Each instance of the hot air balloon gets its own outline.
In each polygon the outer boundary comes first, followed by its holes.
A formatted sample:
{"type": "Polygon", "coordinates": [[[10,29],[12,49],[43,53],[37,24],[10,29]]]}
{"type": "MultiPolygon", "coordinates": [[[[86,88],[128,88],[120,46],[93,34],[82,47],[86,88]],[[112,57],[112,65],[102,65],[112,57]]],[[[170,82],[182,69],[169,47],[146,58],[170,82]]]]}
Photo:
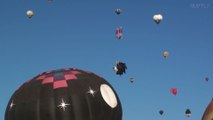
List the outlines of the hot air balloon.
{"type": "Polygon", "coordinates": [[[153,16],[153,20],[158,24],[163,20],[163,16],[161,14],[157,14],[153,16]]]}
{"type": "Polygon", "coordinates": [[[204,112],[202,118],[202,120],[213,120],[213,97],[210,103],[209,103],[204,112]]]}
{"type": "Polygon", "coordinates": [[[127,66],[126,65],[126,64],[120,61],[116,61],[116,64],[113,68],[117,75],[123,75],[121,74],[126,73],[127,66]]]}
{"type": "Polygon", "coordinates": [[[128,79],[130,80],[131,84],[132,83],[136,80],[132,77],[128,79]]]}
{"type": "Polygon", "coordinates": [[[163,115],[164,111],[162,110],[160,110],[159,113],[161,115],[163,115]]]}
{"type": "Polygon", "coordinates": [[[27,14],[28,18],[32,18],[33,15],[34,17],[34,12],[32,10],[28,10],[26,13],[26,16],[27,14]]]}
{"type": "Polygon", "coordinates": [[[120,40],[120,38],[121,40],[123,35],[123,31],[122,27],[118,27],[116,30],[116,38],[120,40]]]}
{"type": "Polygon", "coordinates": [[[170,92],[174,95],[176,95],[178,91],[177,90],[176,88],[171,88],[170,92]]]}
{"type": "Polygon", "coordinates": [[[190,109],[186,109],[185,113],[186,117],[190,117],[191,115],[191,113],[190,109]]]}
{"type": "Polygon", "coordinates": [[[90,120],[122,120],[122,111],[121,104],[119,100],[118,96],[115,91],[109,83],[103,78],[91,72],[78,69],[74,68],[67,68],[63,69],[48,71],[41,74],[24,83],[21,87],[16,90],[10,99],[5,112],[5,120],[90,120]]]}
{"type": "Polygon", "coordinates": [[[166,58],[168,58],[169,54],[169,52],[168,51],[164,51],[163,53],[163,57],[166,58]]]}
{"type": "Polygon", "coordinates": [[[115,11],[115,12],[117,15],[121,14],[122,10],[119,8],[118,7],[115,11]]]}
{"type": "Polygon", "coordinates": [[[210,79],[207,77],[205,77],[205,80],[208,81],[210,79]]]}

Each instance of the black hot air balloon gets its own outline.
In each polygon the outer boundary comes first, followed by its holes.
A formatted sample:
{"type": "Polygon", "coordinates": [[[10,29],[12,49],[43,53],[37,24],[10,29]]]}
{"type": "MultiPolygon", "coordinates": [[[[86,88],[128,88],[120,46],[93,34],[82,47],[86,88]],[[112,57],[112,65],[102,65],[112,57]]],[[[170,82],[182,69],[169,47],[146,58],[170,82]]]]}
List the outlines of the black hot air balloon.
{"type": "Polygon", "coordinates": [[[120,61],[116,61],[116,64],[113,68],[117,75],[123,75],[121,74],[126,73],[127,66],[126,65],[126,64],[120,61]]]}
{"type": "Polygon", "coordinates": [[[159,113],[161,115],[163,115],[164,111],[162,110],[160,110],[159,113]]]}
{"type": "Polygon", "coordinates": [[[115,11],[115,12],[117,15],[121,14],[122,10],[119,8],[118,7],[115,11]]]}
{"type": "Polygon", "coordinates": [[[103,78],[98,76],[93,73],[73,68],[68,68],[64,69],[56,70],[45,72],[37,76],[26,82],[18,89],[14,93],[8,103],[5,114],[5,120],[122,120],[122,111],[121,104],[117,95],[115,91],[109,83],[103,78]]]}
{"type": "Polygon", "coordinates": [[[186,117],[190,117],[191,115],[191,113],[190,109],[186,109],[185,113],[186,117]]]}

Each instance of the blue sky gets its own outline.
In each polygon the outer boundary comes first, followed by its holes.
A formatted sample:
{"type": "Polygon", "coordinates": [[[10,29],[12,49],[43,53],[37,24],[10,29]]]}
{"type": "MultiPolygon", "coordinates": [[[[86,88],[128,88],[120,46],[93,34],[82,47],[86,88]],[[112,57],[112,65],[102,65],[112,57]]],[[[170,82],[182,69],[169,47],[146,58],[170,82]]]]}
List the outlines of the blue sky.
{"type": "Polygon", "coordinates": [[[110,82],[118,94],[123,108],[123,120],[183,120],[188,119],[195,120],[199,120],[212,97],[213,86],[213,29],[213,0],[165,0],[161,1],[139,0],[132,1],[126,0],[94,0],[90,1],[82,0],[53,0],[52,4],[45,0],[17,0],[13,1],[9,0],[1,0],[0,7],[0,13],[1,17],[0,21],[0,64],[1,68],[0,89],[1,100],[0,107],[0,119],[4,119],[4,114],[8,101],[15,90],[25,81],[45,71],[54,69],[72,67],[91,71],[103,77],[110,82]],[[126,63],[128,68],[127,73],[122,76],[117,76],[112,69],[117,59],[126,63]],[[123,28],[123,40],[117,40],[115,36],[115,29],[120,26],[123,28]],[[158,25],[153,22],[152,15],[159,13],[163,15],[163,21],[158,25]],[[32,19],[28,19],[25,13],[29,9],[33,10],[35,14],[32,19]],[[175,87],[180,91],[176,96],[170,94],[170,88],[175,87]],[[190,118],[185,118],[185,109],[191,108],[192,114],[190,118]],[[121,8],[123,12],[118,17],[114,12],[116,8],[121,8]],[[169,57],[165,60],[162,55],[164,50],[169,51],[169,57]],[[163,109],[165,113],[162,117],[158,113],[159,109],[163,109]],[[135,81],[132,85],[129,81],[129,77],[134,77],[135,81]],[[207,75],[211,79],[207,82],[204,80],[207,75]]]}

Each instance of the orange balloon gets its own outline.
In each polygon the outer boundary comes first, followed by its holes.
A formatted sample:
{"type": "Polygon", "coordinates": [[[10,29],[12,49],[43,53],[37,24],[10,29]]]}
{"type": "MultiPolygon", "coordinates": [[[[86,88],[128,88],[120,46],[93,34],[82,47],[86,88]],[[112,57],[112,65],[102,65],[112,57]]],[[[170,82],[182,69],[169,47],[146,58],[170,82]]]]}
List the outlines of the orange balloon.
{"type": "Polygon", "coordinates": [[[202,119],[203,120],[212,120],[213,118],[213,98],[206,108],[203,114],[202,119]]]}

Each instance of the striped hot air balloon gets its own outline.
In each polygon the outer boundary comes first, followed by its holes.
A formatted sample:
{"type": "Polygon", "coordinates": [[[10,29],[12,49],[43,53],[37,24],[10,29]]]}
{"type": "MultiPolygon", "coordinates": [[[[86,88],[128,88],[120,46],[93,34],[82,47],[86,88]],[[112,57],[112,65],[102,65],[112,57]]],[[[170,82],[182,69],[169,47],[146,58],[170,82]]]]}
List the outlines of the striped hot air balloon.
{"type": "Polygon", "coordinates": [[[204,113],[203,112],[202,120],[213,120],[213,97],[211,101],[209,104],[206,109],[204,113]]]}

